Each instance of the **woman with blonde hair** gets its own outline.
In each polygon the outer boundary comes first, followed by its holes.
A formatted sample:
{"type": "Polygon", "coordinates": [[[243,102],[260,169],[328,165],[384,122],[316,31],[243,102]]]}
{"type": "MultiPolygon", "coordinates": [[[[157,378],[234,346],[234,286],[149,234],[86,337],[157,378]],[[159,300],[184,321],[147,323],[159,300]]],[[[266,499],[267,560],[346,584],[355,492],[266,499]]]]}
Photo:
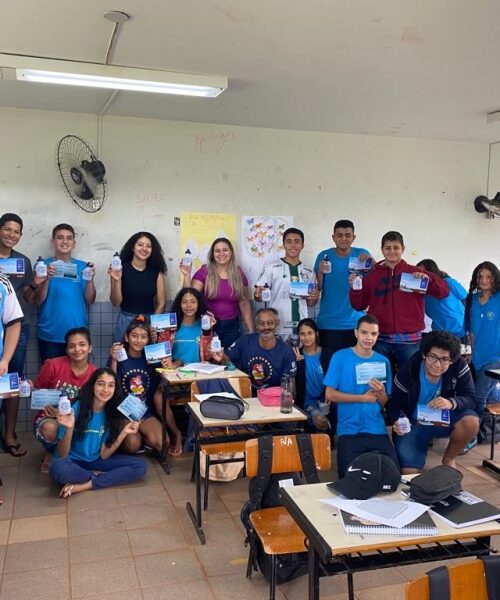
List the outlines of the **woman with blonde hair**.
{"type": "Polygon", "coordinates": [[[214,240],[210,248],[207,258],[207,262],[191,277],[191,267],[187,267],[181,264],[181,271],[184,276],[183,287],[192,287],[203,294],[207,308],[214,316],[217,321],[214,330],[218,335],[224,348],[229,348],[240,335],[240,326],[239,319],[240,314],[248,332],[253,334],[254,326],[248,294],[248,280],[244,272],[236,263],[233,246],[227,238],[221,237],[214,240]]]}

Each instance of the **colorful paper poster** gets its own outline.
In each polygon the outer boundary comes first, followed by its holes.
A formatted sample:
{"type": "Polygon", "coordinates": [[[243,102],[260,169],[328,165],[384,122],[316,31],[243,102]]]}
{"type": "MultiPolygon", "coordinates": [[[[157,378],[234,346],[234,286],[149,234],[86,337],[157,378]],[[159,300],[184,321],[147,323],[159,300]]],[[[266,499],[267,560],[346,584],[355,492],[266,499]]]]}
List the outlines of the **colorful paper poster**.
{"type": "Polygon", "coordinates": [[[289,216],[242,216],[241,236],[242,240],[241,246],[242,256],[241,265],[249,280],[250,296],[253,296],[253,286],[264,266],[270,262],[272,262],[283,256],[282,234],[289,227],[293,227],[293,217],[289,216]]]}
{"type": "Polygon", "coordinates": [[[179,259],[180,260],[188,248],[191,253],[193,268],[193,273],[203,264],[205,263],[208,252],[213,241],[217,238],[222,237],[226,237],[236,246],[236,215],[232,214],[218,213],[194,213],[182,213],[181,218],[181,245],[179,259]]]}

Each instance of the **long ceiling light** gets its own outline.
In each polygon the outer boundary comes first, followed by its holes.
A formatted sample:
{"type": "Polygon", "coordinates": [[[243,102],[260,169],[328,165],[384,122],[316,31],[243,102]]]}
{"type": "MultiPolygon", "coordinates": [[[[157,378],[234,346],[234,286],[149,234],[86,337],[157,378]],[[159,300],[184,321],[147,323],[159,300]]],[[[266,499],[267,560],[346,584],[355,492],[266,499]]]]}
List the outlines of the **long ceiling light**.
{"type": "Polygon", "coordinates": [[[0,78],[65,85],[169,94],[215,98],[227,89],[228,83],[227,77],[172,72],[130,67],[38,58],[6,54],[0,54],[0,78]]]}

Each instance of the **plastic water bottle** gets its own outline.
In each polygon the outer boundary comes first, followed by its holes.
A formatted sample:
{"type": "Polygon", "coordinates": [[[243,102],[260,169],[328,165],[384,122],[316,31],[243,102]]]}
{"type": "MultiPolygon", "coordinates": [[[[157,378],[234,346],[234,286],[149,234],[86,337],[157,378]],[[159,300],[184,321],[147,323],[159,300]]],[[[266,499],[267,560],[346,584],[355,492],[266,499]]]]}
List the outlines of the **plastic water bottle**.
{"type": "Polygon", "coordinates": [[[69,415],[71,412],[71,404],[69,400],[65,391],[63,390],[60,395],[58,404],[58,408],[59,412],[63,415],[69,415]]]}
{"type": "Polygon", "coordinates": [[[203,314],[201,318],[201,327],[204,332],[209,331],[210,331],[211,327],[211,320],[209,315],[207,314],[203,314]]]}
{"type": "Polygon", "coordinates": [[[401,433],[406,434],[410,432],[411,430],[411,424],[409,420],[403,411],[400,411],[400,415],[397,421],[398,424],[400,429],[401,433]]]}
{"type": "Polygon", "coordinates": [[[116,360],[119,362],[123,362],[123,361],[127,360],[128,356],[126,351],[124,347],[122,345],[116,354],[116,360]]]}
{"type": "Polygon", "coordinates": [[[82,275],[82,279],[85,281],[91,281],[93,277],[93,263],[89,262],[87,262],[86,266],[83,270],[82,275]]]}
{"type": "Polygon", "coordinates": [[[29,382],[26,376],[23,376],[21,379],[19,384],[20,398],[26,398],[30,396],[31,392],[31,387],[29,382]]]}
{"type": "Polygon", "coordinates": [[[190,267],[192,264],[192,258],[191,251],[188,249],[187,249],[182,260],[182,265],[186,267],[190,267]]]}
{"type": "Polygon", "coordinates": [[[262,301],[265,302],[270,302],[271,300],[271,291],[268,284],[266,283],[262,291],[262,301]]]}
{"type": "Polygon", "coordinates": [[[111,270],[117,272],[122,270],[122,262],[120,256],[118,252],[115,252],[112,259],[111,264],[111,270]]]}
{"type": "Polygon", "coordinates": [[[35,272],[36,276],[41,278],[43,277],[47,277],[47,266],[44,262],[42,257],[40,256],[39,256],[36,262],[35,267],[35,272]]]}
{"type": "Polygon", "coordinates": [[[220,352],[222,349],[222,345],[219,336],[216,334],[214,334],[211,343],[211,351],[214,352],[220,352]]]}
{"type": "Polygon", "coordinates": [[[352,285],[352,289],[356,291],[359,291],[363,289],[363,282],[362,278],[359,274],[354,277],[352,285]]]}
{"type": "Polygon", "coordinates": [[[289,375],[283,375],[281,382],[280,408],[280,412],[287,414],[291,413],[293,409],[293,395],[291,387],[291,379],[289,375]]]}
{"type": "Polygon", "coordinates": [[[327,254],[324,254],[323,260],[326,264],[327,263],[324,268],[323,273],[326,274],[331,273],[332,269],[331,263],[329,258],[327,254]]]}

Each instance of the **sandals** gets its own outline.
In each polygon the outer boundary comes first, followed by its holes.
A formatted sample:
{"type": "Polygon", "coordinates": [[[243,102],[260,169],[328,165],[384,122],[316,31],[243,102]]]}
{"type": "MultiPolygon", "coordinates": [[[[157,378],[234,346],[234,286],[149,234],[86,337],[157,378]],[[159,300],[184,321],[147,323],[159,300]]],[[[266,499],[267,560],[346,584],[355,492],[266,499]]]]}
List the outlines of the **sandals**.
{"type": "Polygon", "coordinates": [[[61,490],[60,489],[59,497],[65,499],[70,497],[71,496],[74,485],[72,484],[65,484],[61,490]]]}
{"type": "Polygon", "coordinates": [[[183,452],[182,439],[178,440],[177,440],[174,446],[170,446],[168,450],[168,454],[173,457],[179,457],[181,456],[183,452]]]}
{"type": "Polygon", "coordinates": [[[4,451],[8,453],[12,456],[18,458],[25,456],[27,454],[27,450],[23,448],[21,451],[21,445],[22,444],[18,443],[17,444],[3,445],[3,447],[4,451]]]}
{"type": "Polygon", "coordinates": [[[43,458],[41,461],[40,470],[42,474],[49,474],[49,471],[50,463],[45,462],[43,458]]]}

